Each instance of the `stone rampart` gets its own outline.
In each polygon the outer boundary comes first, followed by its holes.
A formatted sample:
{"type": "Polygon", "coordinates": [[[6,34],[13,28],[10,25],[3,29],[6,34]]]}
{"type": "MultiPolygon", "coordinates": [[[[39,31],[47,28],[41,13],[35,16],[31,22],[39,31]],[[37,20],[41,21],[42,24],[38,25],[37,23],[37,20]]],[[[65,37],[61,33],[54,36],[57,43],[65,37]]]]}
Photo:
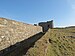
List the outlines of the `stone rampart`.
{"type": "Polygon", "coordinates": [[[16,43],[24,40],[27,39],[32,36],[40,32],[42,32],[42,28],[39,26],[35,26],[28,24],[20,22],[15,21],[13,20],[9,20],[4,18],[0,18],[0,50],[4,49],[12,45],[16,44],[16,43]]]}

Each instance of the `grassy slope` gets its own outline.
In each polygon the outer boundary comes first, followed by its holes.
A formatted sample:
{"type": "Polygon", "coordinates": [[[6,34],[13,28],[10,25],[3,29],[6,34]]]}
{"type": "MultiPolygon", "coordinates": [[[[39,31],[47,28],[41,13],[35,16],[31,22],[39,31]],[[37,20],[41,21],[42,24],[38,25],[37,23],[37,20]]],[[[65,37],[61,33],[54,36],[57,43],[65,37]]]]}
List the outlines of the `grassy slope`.
{"type": "Polygon", "coordinates": [[[39,40],[35,43],[34,47],[30,48],[27,53],[26,56],[75,56],[75,37],[74,39],[75,35],[75,29],[73,28],[74,29],[70,28],[68,29],[49,29],[47,33],[39,40]]]}

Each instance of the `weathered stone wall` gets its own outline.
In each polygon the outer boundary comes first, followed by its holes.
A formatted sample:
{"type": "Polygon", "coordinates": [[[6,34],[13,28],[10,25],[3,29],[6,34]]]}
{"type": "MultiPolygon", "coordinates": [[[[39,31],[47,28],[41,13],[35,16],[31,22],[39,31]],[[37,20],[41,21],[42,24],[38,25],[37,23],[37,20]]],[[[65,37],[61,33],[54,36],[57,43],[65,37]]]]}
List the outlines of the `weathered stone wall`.
{"type": "Polygon", "coordinates": [[[31,36],[32,36],[40,32],[42,32],[42,28],[39,26],[35,26],[28,24],[20,22],[17,22],[13,20],[9,20],[4,18],[0,18],[0,50],[4,49],[10,46],[11,45],[17,44],[16,43],[28,38],[31,36]]]}
{"type": "Polygon", "coordinates": [[[49,28],[53,28],[53,20],[45,22],[40,22],[38,25],[42,27],[43,32],[49,31],[48,30],[49,28]]]}

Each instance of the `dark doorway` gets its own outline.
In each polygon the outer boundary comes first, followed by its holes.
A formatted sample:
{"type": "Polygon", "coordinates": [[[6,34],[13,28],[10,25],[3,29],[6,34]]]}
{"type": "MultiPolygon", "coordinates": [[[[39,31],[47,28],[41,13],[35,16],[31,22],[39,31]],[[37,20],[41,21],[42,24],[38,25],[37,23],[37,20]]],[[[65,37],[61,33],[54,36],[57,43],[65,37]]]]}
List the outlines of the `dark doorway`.
{"type": "Polygon", "coordinates": [[[42,29],[44,33],[45,31],[44,27],[43,26],[42,29]]]}
{"type": "Polygon", "coordinates": [[[48,24],[48,29],[50,27],[48,24]]]}

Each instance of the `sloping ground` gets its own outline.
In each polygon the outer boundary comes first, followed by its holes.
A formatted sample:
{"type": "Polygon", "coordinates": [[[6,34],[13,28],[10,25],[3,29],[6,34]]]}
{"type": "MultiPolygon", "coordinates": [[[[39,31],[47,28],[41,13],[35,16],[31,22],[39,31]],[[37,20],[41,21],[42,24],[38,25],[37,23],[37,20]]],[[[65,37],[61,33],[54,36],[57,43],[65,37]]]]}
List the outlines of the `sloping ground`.
{"type": "Polygon", "coordinates": [[[75,56],[75,28],[69,28],[67,29],[49,29],[47,33],[39,40],[35,43],[34,47],[30,48],[26,54],[25,56],[75,56]]]}
{"type": "MultiPolygon", "coordinates": [[[[41,37],[45,34],[41,32],[32,36],[27,39],[24,40],[20,42],[15,44],[15,45],[10,46],[10,47],[3,50],[3,53],[0,54],[0,56],[21,56],[25,55],[28,49],[34,46],[35,42],[41,38],[41,37]],[[17,45],[17,46],[16,47],[16,45],[17,45]],[[7,50],[9,51],[6,51],[7,50]]],[[[1,52],[2,52],[2,51],[1,50],[1,52]]]]}

